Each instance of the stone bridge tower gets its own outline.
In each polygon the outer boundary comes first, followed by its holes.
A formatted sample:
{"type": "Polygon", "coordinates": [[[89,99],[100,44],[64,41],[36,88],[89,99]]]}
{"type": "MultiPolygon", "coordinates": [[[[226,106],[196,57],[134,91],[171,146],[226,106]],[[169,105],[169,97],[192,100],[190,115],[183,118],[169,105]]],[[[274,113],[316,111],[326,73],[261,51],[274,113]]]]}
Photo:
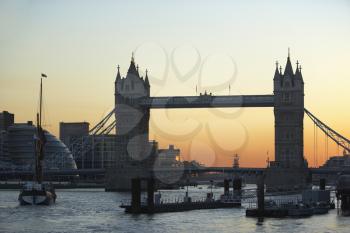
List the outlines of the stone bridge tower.
{"type": "Polygon", "coordinates": [[[274,76],[274,105],[275,127],[275,161],[270,163],[270,167],[268,173],[267,185],[274,186],[285,186],[289,189],[300,185],[304,186],[307,178],[307,163],[304,158],[303,139],[304,98],[304,83],[301,71],[301,68],[298,63],[294,73],[290,58],[289,51],[288,53],[287,62],[283,73],[282,68],[278,68],[278,63],[276,64],[276,68],[274,76]]]}
{"type": "Polygon", "coordinates": [[[115,82],[115,108],[116,130],[116,144],[117,150],[115,167],[108,169],[106,177],[106,190],[128,190],[131,183],[130,179],[134,177],[144,177],[149,175],[150,168],[152,168],[157,150],[154,145],[149,142],[149,128],[150,108],[139,106],[139,99],[150,98],[150,85],[146,70],[145,79],[139,75],[138,67],[135,63],[134,57],[132,57],[130,65],[128,69],[126,77],[122,79],[118,65],[118,70],[115,82]]]}
{"type": "Polygon", "coordinates": [[[115,83],[115,104],[116,134],[129,140],[137,140],[140,145],[148,142],[150,109],[145,108],[138,105],[139,99],[150,97],[150,86],[147,74],[147,71],[145,79],[139,75],[138,68],[135,64],[134,58],[132,57],[130,65],[127,74],[125,78],[121,78],[119,67],[115,83]]]}
{"type": "Polygon", "coordinates": [[[304,107],[304,84],[300,68],[298,62],[295,73],[293,71],[289,55],[288,56],[286,65],[283,75],[280,67],[280,70],[276,67],[274,78],[274,94],[275,104],[274,108],[275,122],[275,162],[280,166],[288,168],[289,167],[301,167],[305,165],[303,153],[303,129],[304,107]]]}

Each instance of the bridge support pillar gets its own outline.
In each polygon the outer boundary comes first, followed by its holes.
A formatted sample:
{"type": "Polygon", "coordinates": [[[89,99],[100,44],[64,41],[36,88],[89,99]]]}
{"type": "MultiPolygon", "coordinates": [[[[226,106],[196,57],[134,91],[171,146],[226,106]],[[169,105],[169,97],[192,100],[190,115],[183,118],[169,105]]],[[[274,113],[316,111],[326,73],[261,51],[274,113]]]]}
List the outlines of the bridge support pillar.
{"type": "Polygon", "coordinates": [[[310,172],[308,168],[305,167],[295,168],[271,167],[266,169],[265,176],[265,181],[267,189],[267,192],[285,191],[300,190],[304,189],[309,183],[310,172]]]}
{"type": "MultiPolygon", "coordinates": [[[[127,166],[125,163],[123,167],[114,167],[108,168],[106,169],[105,184],[105,191],[130,191],[132,187],[131,186],[132,181],[131,183],[132,178],[136,178],[137,177],[146,179],[152,177],[152,173],[146,170],[148,169],[140,166],[127,166]]],[[[146,187],[145,182],[141,182],[141,189],[146,189],[146,187]]]]}

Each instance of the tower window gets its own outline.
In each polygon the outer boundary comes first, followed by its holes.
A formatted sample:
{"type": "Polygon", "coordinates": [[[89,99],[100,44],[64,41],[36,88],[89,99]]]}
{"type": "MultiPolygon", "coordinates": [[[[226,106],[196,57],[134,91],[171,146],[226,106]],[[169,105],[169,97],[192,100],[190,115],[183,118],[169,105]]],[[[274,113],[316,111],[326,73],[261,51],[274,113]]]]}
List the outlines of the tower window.
{"type": "Polygon", "coordinates": [[[291,101],[291,97],[290,93],[283,93],[282,99],[284,103],[290,103],[291,101]]]}

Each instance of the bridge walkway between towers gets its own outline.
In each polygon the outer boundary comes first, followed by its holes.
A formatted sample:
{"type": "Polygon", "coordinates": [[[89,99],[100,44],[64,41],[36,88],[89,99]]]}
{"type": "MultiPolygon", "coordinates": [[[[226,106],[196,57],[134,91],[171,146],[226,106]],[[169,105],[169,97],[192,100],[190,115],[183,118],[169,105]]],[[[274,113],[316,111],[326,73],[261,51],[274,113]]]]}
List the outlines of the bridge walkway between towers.
{"type": "Polygon", "coordinates": [[[198,96],[185,96],[163,97],[151,97],[144,99],[140,100],[140,105],[146,107],[154,109],[169,108],[207,108],[238,107],[274,107],[274,95],[234,95],[216,96],[208,94],[198,96]]]}

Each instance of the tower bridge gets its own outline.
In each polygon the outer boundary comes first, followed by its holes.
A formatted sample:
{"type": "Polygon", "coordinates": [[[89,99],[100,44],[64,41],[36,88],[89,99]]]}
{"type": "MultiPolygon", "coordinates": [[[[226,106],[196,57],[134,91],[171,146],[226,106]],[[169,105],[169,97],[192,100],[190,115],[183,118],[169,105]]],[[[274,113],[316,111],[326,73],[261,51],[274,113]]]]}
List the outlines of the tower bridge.
{"type": "Polygon", "coordinates": [[[107,171],[107,190],[125,189],[129,186],[131,177],[140,177],[152,175],[155,160],[154,145],[149,144],[149,129],[150,109],[181,108],[258,107],[274,107],[275,125],[275,161],[270,163],[270,168],[267,173],[267,186],[286,185],[293,186],[297,185],[304,186],[308,175],[307,164],[303,152],[303,129],[304,107],[304,83],[300,67],[298,63],[294,72],[289,55],[288,55],[284,71],[276,64],[273,80],[274,93],[265,95],[240,95],[216,96],[206,93],[196,96],[180,96],[154,97],[150,96],[150,84],[147,71],[145,77],[141,77],[133,56],[126,77],[122,78],[118,66],[118,70],[115,82],[115,107],[116,131],[118,137],[118,157],[116,167],[107,171]]]}
{"type": "MultiPolygon", "coordinates": [[[[340,170],[324,169],[308,169],[308,164],[304,157],[303,126],[304,112],[312,120],[317,127],[323,131],[325,135],[346,151],[350,153],[350,140],[341,135],[327,125],[309,111],[304,108],[304,83],[301,68],[297,61],[297,68],[293,70],[289,53],[283,73],[281,66],[276,65],[273,80],[273,94],[245,95],[225,95],[217,96],[210,93],[205,93],[198,96],[166,96],[160,97],[150,96],[150,84],[147,72],[145,77],[141,77],[133,57],[125,77],[121,77],[119,66],[115,83],[115,108],[89,131],[90,135],[97,135],[108,134],[112,129],[116,128],[116,163],[115,167],[104,169],[85,169],[74,171],[50,171],[47,175],[106,175],[106,190],[128,189],[131,178],[136,177],[152,176],[156,173],[169,173],[178,171],[171,168],[163,169],[154,166],[157,154],[155,143],[149,143],[149,122],[151,109],[206,108],[251,107],[273,108],[274,115],[275,139],[275,160],[269,163],[268,167],[263,169],[257,168],[245,168],[241,169],[223,168],[183,169],[184,173],[226,172],[247,173],[264,173],[266,177],[266,183],[268,187],[279,186],[304,186],[310,173],[315,174],[335,174],[340,170]],[[115,120],[110,122],[114,115],[115,120]]],[[[0,177],[28,175],[25,171],[6,171],[1,168],[0,177]]],[[[92,148],[81,145],[77,154],[83,157],[85,152],[92,148]]]]}

